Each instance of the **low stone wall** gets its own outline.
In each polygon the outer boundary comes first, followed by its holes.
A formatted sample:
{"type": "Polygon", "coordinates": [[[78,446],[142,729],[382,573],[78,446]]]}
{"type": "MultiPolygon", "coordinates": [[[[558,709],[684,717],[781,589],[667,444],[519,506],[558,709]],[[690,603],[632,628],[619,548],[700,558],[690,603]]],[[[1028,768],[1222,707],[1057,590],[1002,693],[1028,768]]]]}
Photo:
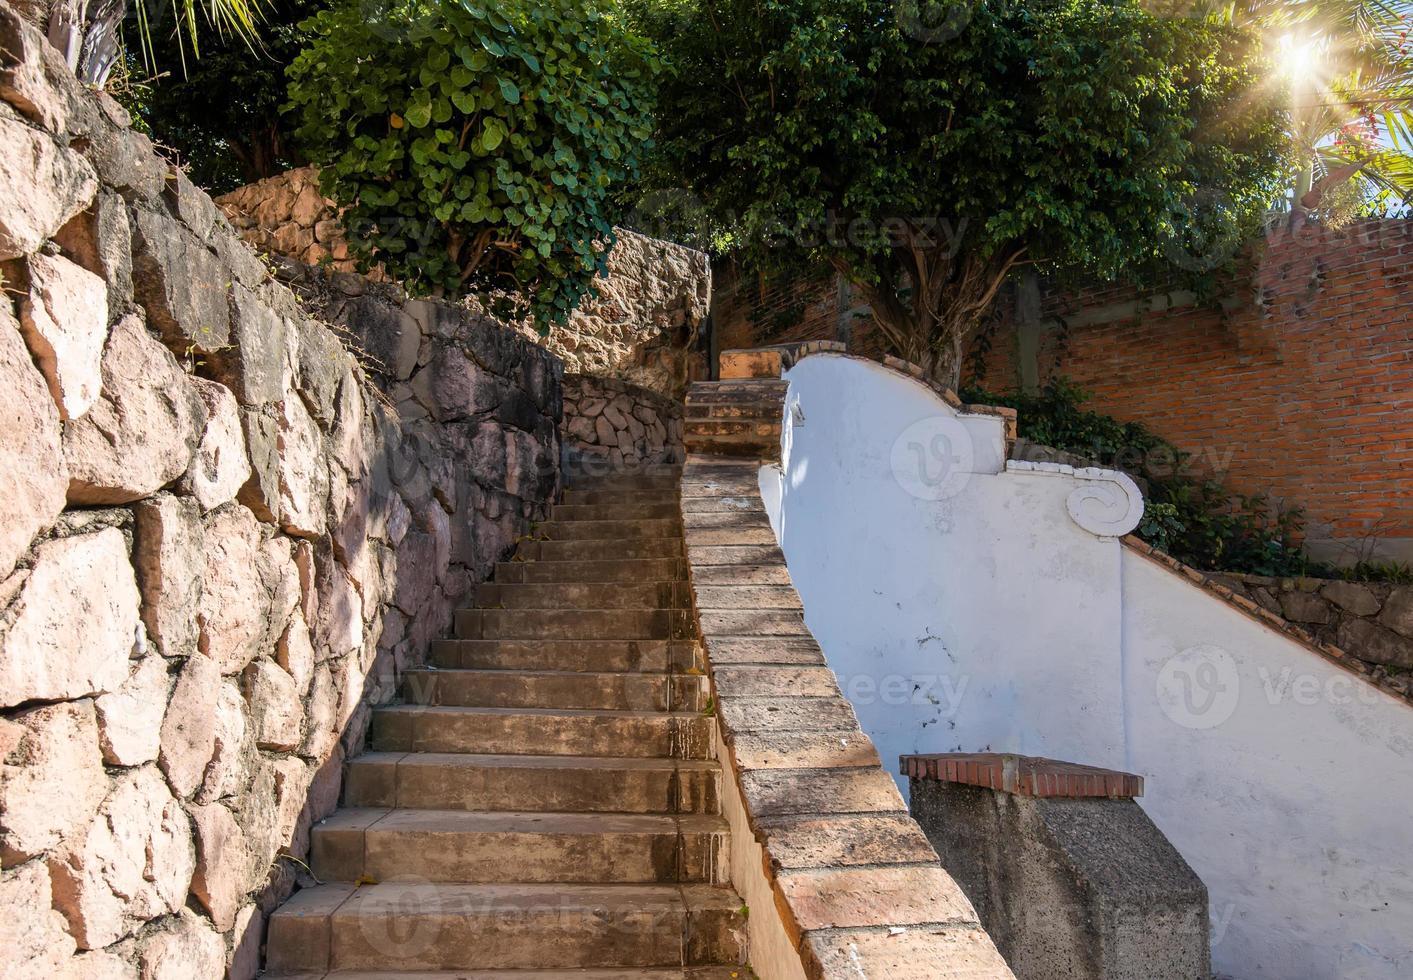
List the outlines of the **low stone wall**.
{"type": "MultiPolygon", "coordinates": [[[[619,228],[605,277],[597,281],[599,296],[586,298],[566,324],[554,326],[547,337],[540,337],[530,323],[515,326],[564,360],[567,371],[621,380],[680,400],[688,381],[707,375],[706,353],[696,351],[699,331],[709,312],[712,272],[706,254],[619,228]]],[[[263,251],[309,263],[328,263],[336,272],[353,270],[335,208],[318,191],[317,170],[303,167],[253,184],[219,198],[217,202],[245,240],[263,251]]]]}
{"type": "Polygon", "coordinates": [[[5,977],[139,977],[149,980],[243,980],[256,974],[265,915],[293,889],[308,852],[309,827],[336,805],[344,756],[361,748],[372,705],[391,698],[399,676],[447,626],[462,595],[543,511],[557,490],[558,359],[513,332],[471,321],[458,309],[400,304],[364,294],[346,299],[341,313],[368,345],[416,348],[408,388],[430,370],[433,408],[398,413],[336,331],[312,318],[236,235],[210,199],[155,153],[112,100],[82,88],[38,32],[0,1],[0,272],[0,382],[6,393],[0,432],[0,934],[5,977]]]}
{"type": "Polygon", "coordinates": [[[1346,653],[1367,663],[1413,673],[1413,586],[1311,578],[1275,578],[1252,575],[1209,573],[1207,577],[1303,629],[1321,643],[1332,643],[1346,653]]]}
{"type": "Polygon", "coordinates": [[[679,462],[684,458],[682,408],[680,404],[649,390],[609,379],[580,375],[567,375],[564,380],[564,413],[563,438],[565,447],[586,460],[599,461],[614,470],[650,463],[679,462]]]}

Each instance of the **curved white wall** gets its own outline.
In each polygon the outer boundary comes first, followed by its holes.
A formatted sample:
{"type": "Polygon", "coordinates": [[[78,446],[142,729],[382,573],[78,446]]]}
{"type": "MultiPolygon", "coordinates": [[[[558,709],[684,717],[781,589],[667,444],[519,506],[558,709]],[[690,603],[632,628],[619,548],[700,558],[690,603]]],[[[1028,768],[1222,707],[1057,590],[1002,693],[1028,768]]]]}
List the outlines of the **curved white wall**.
{"type": "Polygon", "coordinates": [[[1208,884],[1213,904],[1215,968],[1240,980],[1406,980],[1413,975],[1413,710],[1167,571],[1075,523],[1067,504],[1123,511],[1118,485],[1059,472],[1005,471],[1001,422],[993,417],[958,415],[923,385],[874,363],[836,355],[815,355],[790,370],[782,466],[762,470],[762,488],[811,627],[885,761],[907,752],[1012,751],[1139,772],[1148,780],[1143,806],[1208,884]]]}

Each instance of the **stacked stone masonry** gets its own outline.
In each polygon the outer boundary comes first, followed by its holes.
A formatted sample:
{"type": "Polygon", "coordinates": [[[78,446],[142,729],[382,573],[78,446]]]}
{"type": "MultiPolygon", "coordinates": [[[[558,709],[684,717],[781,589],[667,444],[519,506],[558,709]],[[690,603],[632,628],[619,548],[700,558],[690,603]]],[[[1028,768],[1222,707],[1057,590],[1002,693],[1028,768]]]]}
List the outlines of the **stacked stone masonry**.
{"type": "Polygon", "coordinates": [[[1013,976],[977,920],[976,913],[917,826],[804,622],[802,608],[759,494],[760,463],[780,454],[778,421],[786,383],[763,374],[757,358],[742,358],[738,378],[694,385],[688,396],[687,460],[680,493],[696,621],[706,651],[725,773],[723,793],[732,835],[732,882],[754,911],[748,922],[752,964],[761,975],[829,978],[876,976],[910,980],[948,976],[1009,978],[1013,976]]]}
{"type": "Polygon", "coordinates": [[[681,462],[683,458],[683,429],[681,404],[655,392],[611,379],[584,375],[567,375],[564,380],[564,416],[563,437],[566,449],[587,461],[594,461],[604,468],[616,470],[654,463],[681,462]]]}
{"type": "MultiPolygon", "coordinates": [[[[527,322],[516,326],[563,360],[569,372],[617,379],[679,400],[689,380],[706,375],[705,357],[697,352],[711,297],[711,270],[706,254],[619,228],[609,257],[607,274],[596,282],[598,296],[587,298],[565,324],[554,326],[544,338],[527,322]]],[[[334,205],[320,194],[316,170],[303,168],[261,181],[221,197],[218,203],[245,240],[264,252],[312,264],[326,263],[336,271],[354,270],[334,205]]]]}
{"type": "Polygon", "coordinates": [[[0,436],[0,948],[7,979],[96,977],[189,980],[255,976],[266,915],[290,893],[308,857],[311,826],[335,808],[344,758],[362,744],[373,707],[391,698],[400,677],[447,628],[457,603],[541,516],[557,490],[560,361],[523,337],[435,304],[411,305],[345,285],[333,300],[348,332],[319,323],[240,240],[212,201],[153,150],[112,100],[81,87],[38,31],[2,1],[0,7],[0,268],[0,379],[6,392],[0,436]],[[395,384],[342,334],[361,334],[361,348],[395,347],[415,368],[395,384]]]}

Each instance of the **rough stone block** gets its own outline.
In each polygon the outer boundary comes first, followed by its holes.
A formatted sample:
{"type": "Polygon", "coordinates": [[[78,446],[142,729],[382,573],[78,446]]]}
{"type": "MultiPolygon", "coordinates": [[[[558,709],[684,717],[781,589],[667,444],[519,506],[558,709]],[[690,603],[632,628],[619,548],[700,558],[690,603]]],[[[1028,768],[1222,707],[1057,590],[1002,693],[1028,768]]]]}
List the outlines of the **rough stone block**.
{"type": "Polygon", "coordinates": [[[189,821],[179,802],[172,797],[160,773],[150,766],[121,775],[101,809],[85,832],[52,862],[55,905],[67,918],[70,930],[82,949],[100,949],[132,933],[150,920],[184,907],[195,864],[189,821]]]}
{"type": "Polygon", "coordinates": [[[233,929],[238,912],[245,902],[247,890],[250,886],[248,871],[250,856],[244,833],[229,810],[218,802],[203,806],[194,806],[190,810],[196,841],[196,867],[191,889],[211,917],[216,928],[223,932],[233,929]]]}
{"type": "Polygon", "coordinates": [[[103,768],[93,702],[87,699],[31,709],[13,717],[26,731],[18,747],[6,757],[0,771],[0,812],[5,815],[0,831],[0,856],[6,869],[42,854],[77,836],[91,822],[108,792],[108,780],[103,768]]]}
{"type": "Polygon", "coordinates": [[[114,326],[102,359],[103,393],[86,416],[64,428],[64,450],[70,474],[69,502],[84,504],[123,504],[149,496],[183,475],[189,467],[205,422],[205,408],[198,394],[170,352],[148,334],[138,316],[130,314],[114,326]]]}
{"type": "Polygon", "coordinates": [[[133,282],[135,296],[169,347],[184,356],[189,350],[210,355],[229,342],[231,329],[228,299],[230,275],[202,241],[179,222],[167,216],[139,209],[133,212],[133,282]]]}
{"type": "Polygon", "coordinates": [[[101,365],[108,328],[107,288],[101,278],[62,257],[34,254],[28,261],[30,288],[20,305],[20,324],[27,343],[65,420],[77,419],[85,414],[98,398],[101,385],[101,365]]]}
{"type": "Polygon", "coordinates": [[[260,651],[268,630],[271,600],[260,574],[261,530],[258,522],[250,511],[238,504],[213,512],[205,521],[203,587],[198,611],[199,649],[226,674],[239,674],[260,651]]]}
{"type": "Polygon", "coordinates": [[[139,630],[139,593],[122,532],[111,528],[92,534],[76,535],[46,542],[37,549],[35,562],[8,613],[8,628],[0,636],[0,707],[36,699],[53,700],[81,697],[115,690],[128,678],[128,660],[139,630]]]}
{"type": "Polygon", "coordinates": [[[142,616],[149,635],[166,656],[183,656],[195,650],[198,637],[197,614],[202,593],[203,559],[203,528],[198,505],[190,498],[161,494],[138,502],[133,508],[135,519],[133,558],[143,599],[142,616]]]}
{"type": "Polygon", "coordinates": [[[75,950],[75,940],[67,933],[65,919],[53,906],[50,874],[44,862],[35,861],[0,874],[0,908],[5,911],[0,917],[0,949],[4,949],[7,968],[16,969],[17,980],[53,976],[75,950]]]}
{"type": "Polygon", "coordinates": [[[278,473],[279,477],[279,521],[285,532],[302,537],[318,537],[327,527],[326,503],[329,489],[328,452],[320,430],[298,396],[292,394],[280,404],[278,473]]]}
{"type": "Polygon", "coordinates": [[[16,258],[34,252],[77,214],[89,207],[98,189],[98,183],[92,167],[77,153],[62,145],[50,136],[6,115],[0,115],[0,145],[7,149],[0,157],[0,261],[16,258]]]}
{"type": "Polygon", "coordinates": [[[261,659],[254,662],[246,670],[244,676],[245,695],[249,706],[257,744],[262,749],[273,751],[292,751],[300,745],[302,738],[303,707],[295,681],[286,671],[273,661],[261,659]]]}
{"type": "Polygon", "coordinates": [[[176,917],[165,920],[143,938],[139,945],[139,959],[141,967],[141,980],[191,980],[204,977],[214,978],[222,976],[225,966],[225,941],[200,915],[184,908],[176,917]]]}
{"type": "Polygon", "coordinates": [[[1400,634],[1404,637],[1413,638],[1413,587],[1404,586],[1395,589],[1390,593],[1378,618],[1379,623],[1400,634]]]}
{"type": "Polygon", "coordinates": [[[285,397],[290,379],[288,353],[291,342],[288,322],[261,299],[261,294],[237,283],[231,290],[231,343],[228,348],[214,352],[208,362],[212,376],[231,388],[242,406],[262,406],[278,402],[285,397]]]}
{"type": "Polygon", "coordinates": [[[19,557],[28,549],[35,535],[51,526],[64,507],[70,475],[62,453],[61,424],[57,407],[22,340],[8,303],[0,303],[0,387],[6,394],[0,412],[0,581],[9,575],[19,557]]]}
{"type": "Polygon", "coordinates": [[[253,474],[246,451],[239,407],[233,392],[223,384],[194,377],[191,382],[206,409],[206,424],[183,484],[193,495],[203,512],[210,511],[234,499],[253,474]]]}
{"type": "Polygon", "coordinates": [[[150,656],[135,662],[127,681],[119,689],[96,699],[101,745],[105,762],[117,766],[138,766],[157,759],[160,751],[162,725],[172,687],[166,662],[159,656],[150,656]]]}
{"type": "Polygon", "coordinates": [[[159,764],[174,792],[180,798],[188,798],[201,786],[209,763],[215,750],[217,720],[214,709],[219,698],[222,681],[219,666],[207,656],[192,656],[187,659],[178,677],[161,726],[159,764]]]}
{"type": "Polygon", "coordinates": [[[107,287],[109,320],[116,319],[132,299],[131,230],[126,203],[116,193],[100,189],[92,207],[74,218],[56,233],[54,240],[65,256],[103,279],[107,287]]]}

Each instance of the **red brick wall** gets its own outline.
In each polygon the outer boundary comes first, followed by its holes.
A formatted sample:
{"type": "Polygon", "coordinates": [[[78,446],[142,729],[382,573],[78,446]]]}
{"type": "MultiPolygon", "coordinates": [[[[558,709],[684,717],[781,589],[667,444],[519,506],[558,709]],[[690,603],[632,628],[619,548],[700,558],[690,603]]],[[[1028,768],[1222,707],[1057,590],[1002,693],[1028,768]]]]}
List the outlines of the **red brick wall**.
{"type": "MultiPolygon", "coordinates": [[[[1037,359],[1041,379],[1063,374],[1094,394],[1089,406],[1121,419],[1139,421],[1197,457],[1196,464],[1221,473],[1238,492],[1259,493],[1305,508],[1309,543],[1322,557],[1349,559],[1352,548],[1377,544],[1379,554],[1413,562],[1413,221],[1364,222],[1340,233],[1309,227],[1266,241],[1254,275],[1234,287],[1225,312],[1190,305],[1162,311],[1129,311],[1113,322],[1074,326],[1077,316],[1137,299],[1126,287],[1108,286],[1071,294],[1045,290],[1041,313],[1048,323],[1037,359]],[[1058,317],[1071,321],[1069,330],[1057,329],[1058,317]]],[[[720,348],[835,337],[839,301],[832,277],[786,282],[746,282],[737,274],[715,311],[720,348]],[[759,324],[797,306],[804,311],[775,337],[759,324]]],[[[1015,325],[1008,317],[992,335],[980,380],[993,391],[1017,387],[1015,325]]],[[[852,341],[859,349],[879,346],[865,319],[855,319],[852,341]]]]}

